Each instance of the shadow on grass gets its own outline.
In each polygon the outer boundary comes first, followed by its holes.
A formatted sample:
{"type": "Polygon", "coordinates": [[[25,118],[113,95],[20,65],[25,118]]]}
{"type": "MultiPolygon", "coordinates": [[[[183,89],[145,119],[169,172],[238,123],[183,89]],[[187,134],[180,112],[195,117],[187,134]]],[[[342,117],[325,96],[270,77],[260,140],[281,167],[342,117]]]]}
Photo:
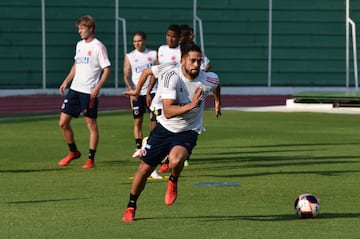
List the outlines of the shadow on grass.
{"type": "Polygon", "coordinates": [[[69,201],[76,201],[81,200],[88,199],[90,198],[66,198],[64,199],[52,199],[36,200],[32,200],[16,201],[8,202],[6,203],[12,205],[19,204],[27,204],[44,203],[60,202],[69,201]]]}
{"type": "Polygon", "coordinates": [[[14,169],[0,170],[0,173],[29,173],[46,172],[59,171],[64,170],[68,170],[65,168],[55,168],[51,169],[14,169]]]}
{"type": "MultiPolygon", "coordinates": [[[[234,148],[236,149],[243,148],[272,148],[283,147],[287,148],[292,147],[299,147],[308,146],[312,147],[317,146],[333,146],[340,145],[338,146],[345,145],[359,145],[359,142],[351,142],[347,143],[303,143],[283,144],[278,144],[270,145],[272,144],[266,145],[250,145],[242,146],[244,145],[230,146],[225,147],[228,149],[234,148]]],[[[210,147],[202,145],[197,147],[200,149],[212,149],[210,150],[224,149],[224,147],[222,146],[216,147],[212,146],[210,147]]]]}
{"type": "Polygon", "coordinates": [[[206,174],[202,175],[198,175],[198,177],[207,177],[212,176],[210,177],[227,178],[250,177],[266,176],[273,175],[298,175],[313,174],[325,176],[338,176],[343,174],[352,173],[356,173],[360,172],[360,170],[335,170],[331,171],[328,170],[324,171],[298,171],[294,172],[290,171],[268,172],[264,172],[247,174],[237,174],[217,175],[212,175],[206,174]]]}
{"type": "Polygon", "coordinates": [[[271,222],[282,221],[305,220],[316,220],[329,219],[352,218],[360,218],[360,213],[320,213],[317,218],[309,219],[299,219],[295,214],[290,214],[268,215],[258,215],[236,216],[213,216],[209,215],[188,217],[164,217],[158,218],[160,217],[152,218],[137,218],[136,221],[147,220],[155,220],[164,219],[168,220],[175,219],[173,220],[184,219],[191,219],[205,221],[235,221],[239,220],[254,221],[271,222]]]}
{"type": "Polygon", "coordinates": [[[322,160],[326,159],[330,160],[335,159],[355,159],[358,157],[348,155],[329,157],[331,156],[322,156],[312,157],[307,154],[303,155],[299,154],[302,152],[315,152],[313,151],[321,152],[325,150],[321,148],[313,148],[316,146],[334,146],[355,145],[359,145],[359,143],[325,143],[323,144],[289,144],[267,145],[240,146],[221,147],[223,146],[215,147],[207,147],[199,146],[192,156],[194,159],[194,161],[205,161],[209,162],[214,161],[222,161],[226,160],[233,161],[249,161],[258,162],[263,161],[267,162],[269,161],[292,160],[322,160]],[[257,156],[255,155],[262,154],[266,154],[293,153],[291,152],[297,153],[297,155],[289,156],[260,156],[262,155],[257,156]],[[303,146],[312,148],[298,148],[303,146]],[[257,149],[250,151],[245,149],[257,149]],[[201,158],[197,158],[198,155],[201,158]]]}
{"type": "Polygon", "coordinates": [[[206,171],[210,169],[221,170],[226,170],[230,168],[273,168],[287,166],[295,166],[318,165],[345,164],[352,164],[357,163],[358,156],[339,155],[337,156],[311,156],[307,155],[293,156],[243,156],[235,155],[231,157],[225,157],[214,154],[212,158],[196,158],[196,156],[190,159],[190,163],[193,162],[196,164],[201,163],[203,166],[205,161],[207,165],[197,169],[199,171],[206,171]],[[243,165],[238,164],[236,166],[234,163],[242,163],[246,163],[243,165]],[[221,166],[217,165],[214,166],[213,164],[218,164],[221,163],[221,166]],[[233,163],[232,165],[227,165],[227,163],[233,163]]]}

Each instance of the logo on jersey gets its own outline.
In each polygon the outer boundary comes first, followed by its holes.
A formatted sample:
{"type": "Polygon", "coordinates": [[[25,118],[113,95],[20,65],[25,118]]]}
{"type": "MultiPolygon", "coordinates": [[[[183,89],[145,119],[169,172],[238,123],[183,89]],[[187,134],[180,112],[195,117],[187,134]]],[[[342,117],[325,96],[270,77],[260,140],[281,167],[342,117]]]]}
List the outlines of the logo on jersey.
{"type": "Polygon", "coordinates": [[[90,49],[87,54],[89,57],[92,55],[92,51],[90,49]]]}
{"type": "Polygon", "coordinates": [[[90,57],[80,57],[76,58],[76,64],[89,64],[90,60],[90,57]]]}
{"type": "Polygon", "coordinates": [[[143,70],[148,68],[154,65],[152,64],[154,63],[148,63],[143,65],[142,65],[135,68],[135,72],[137,73],[141,73],[143,70]]]}

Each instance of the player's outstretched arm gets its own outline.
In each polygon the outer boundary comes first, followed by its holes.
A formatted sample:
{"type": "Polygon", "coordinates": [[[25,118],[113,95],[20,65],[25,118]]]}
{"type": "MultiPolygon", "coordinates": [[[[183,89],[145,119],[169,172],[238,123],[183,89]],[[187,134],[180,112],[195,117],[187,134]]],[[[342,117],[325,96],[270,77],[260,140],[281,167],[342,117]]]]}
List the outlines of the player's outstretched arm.
{"type": "Polygon", "coordinates": [[[152,75],[152,71],[151,68],[147,68],[143,70],[139,78],[138,82],[136,86],[136,89],[132,89],[128,87],[128,91],[124,91],[123,93],[124,95],[135,96],[139,95],[142,87],[145,83],[149,75],[152,75]]]}

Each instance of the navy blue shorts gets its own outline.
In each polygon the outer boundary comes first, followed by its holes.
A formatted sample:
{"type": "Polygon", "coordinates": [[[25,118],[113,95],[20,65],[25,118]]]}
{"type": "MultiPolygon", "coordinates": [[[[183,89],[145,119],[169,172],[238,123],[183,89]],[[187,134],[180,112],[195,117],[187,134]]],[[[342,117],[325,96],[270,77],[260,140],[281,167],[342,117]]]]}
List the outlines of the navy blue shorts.
{"type": "MultiPolygon", "coordinates": [[[[139,118],[141,118],[146,112],[150,112],[150,110],[147,106],[146,101],[146,95],[138,95],[137,100],[131,102],[132,108],[133,117],[134,119],[139,118]]],[[[156,93],[152,93],[151,96],[152,99],[156,93]]],[[[152,121],[156,121],[154,120],[152,119],[152,121]]]]}
{"type": "Polygon", "coordinates": [[[151,133],[149,137],[141,158],[144,162],[154,167],[161,163],[161,162],[169,153],[172,148],[176,146],[181,146],[185,147],[188,151],[190,156],[193,149],[196,145],[198,134],[197,132],[191,130],[183,132],[177,133],[173,133],[164,128],[159,122],[151,133]]]}
{"type": "Polygon", "coordinates": [[[71,116],[77,118],[83,111],[84,116],[91,118],[96,119],[98,114],[98,98],[96,98],[92,101],[90,101],[90,94],[83,93],[75,91],[70,89],[67,94],[65,98],[61,107],[61,112],[65,113],[71,116]]]}

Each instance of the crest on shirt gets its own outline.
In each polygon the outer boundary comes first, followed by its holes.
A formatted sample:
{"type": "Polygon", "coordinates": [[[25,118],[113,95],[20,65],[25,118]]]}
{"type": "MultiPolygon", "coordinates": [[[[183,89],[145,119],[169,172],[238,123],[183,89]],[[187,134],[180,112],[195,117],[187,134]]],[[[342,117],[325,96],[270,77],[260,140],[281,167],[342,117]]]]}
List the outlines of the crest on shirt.
{"type": "Polygon", "coordinates": [[[92,54],[92,51],[90,49],[87,54],[89,56],[93,55],[92,54]]]}

